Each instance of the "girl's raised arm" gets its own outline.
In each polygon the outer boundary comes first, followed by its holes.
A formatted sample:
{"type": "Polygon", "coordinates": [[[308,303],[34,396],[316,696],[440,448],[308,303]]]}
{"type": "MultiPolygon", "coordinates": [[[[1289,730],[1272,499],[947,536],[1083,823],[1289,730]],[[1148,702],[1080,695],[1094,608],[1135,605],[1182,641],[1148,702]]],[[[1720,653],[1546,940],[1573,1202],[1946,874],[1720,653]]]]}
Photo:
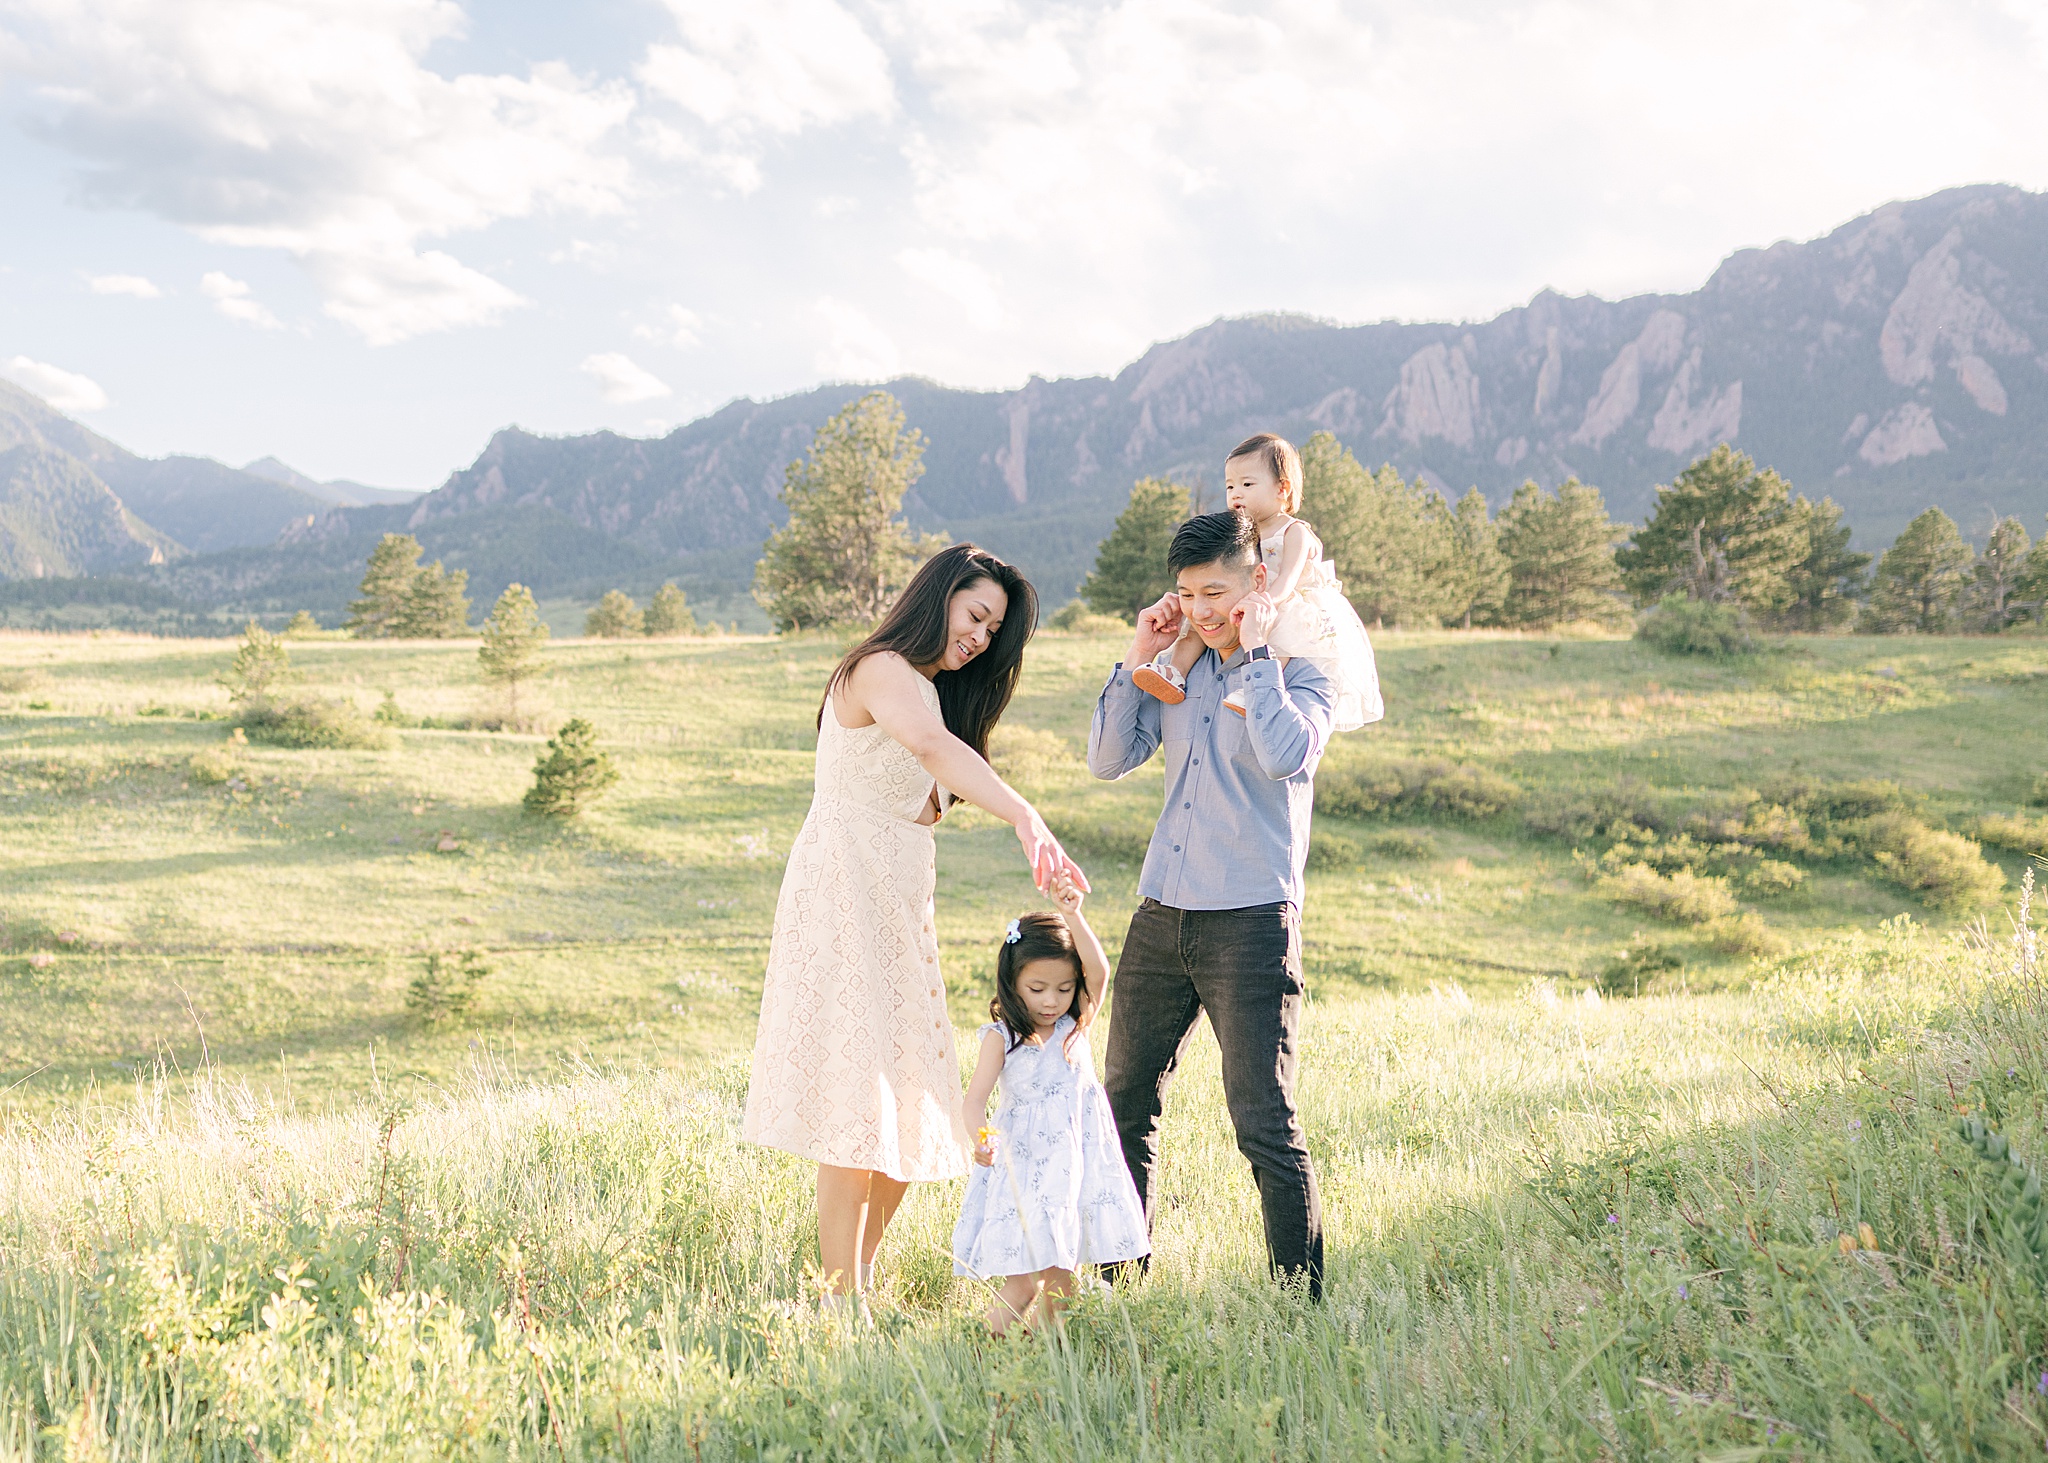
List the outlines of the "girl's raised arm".
{"type": "MultiPolygon", "coordinates": [[[[988,1101],[1005,1062],[1007,1041],[1002,1030],[984,1032],[977,1064],[971,1076],[964,1101],[964,1115],[970,1129],[980,1129],[985,1123],[988,1101]]],[[[977,1138],[973,1156],[977,1163],[987,1166],[992,1162],[992,1150],[977,1138]]]]}
{"type": "Polygon", "coordinates": [[[1266,586],[1267,595],[1277,603],[1295,592],[1315,541],[1313,531],[1304,520],[1296,518],[1285,528],[1279,567],[1266,586]]]}
{"type": "Polygon", "coordinates": [[[1084,1031],[1092,1024],[1102,1002],[1109,975],[1106,955],[1098,938],[1082,912],[1083,893],[1071,880],[1063,880],[1056,883],[1051,891],[1062,912],[1063,919],[1073,939],[1081,961],[1083,993],[1082,1012],[1076,1026],[1084,1031]]]}

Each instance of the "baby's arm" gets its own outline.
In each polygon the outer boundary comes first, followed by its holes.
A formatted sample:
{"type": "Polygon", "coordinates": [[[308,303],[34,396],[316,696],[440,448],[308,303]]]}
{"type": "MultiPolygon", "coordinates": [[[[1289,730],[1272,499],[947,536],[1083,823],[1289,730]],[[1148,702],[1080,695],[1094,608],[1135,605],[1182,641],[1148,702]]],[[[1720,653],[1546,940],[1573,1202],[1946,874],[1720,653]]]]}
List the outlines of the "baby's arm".
{"type": "Polygon", "coordinates": [[[1091,1025],[1102,1002],[1109,974],[1105,952],[1098,938],[1082,912],[1083,894],[1069,879],[1055,883],[1051,892],[1061,908],[1063,919],[1075,943],[1082,967],[1082,1012],[1077,1024],[1083,1031],[1091,1025]]]}
{"type": "MultiPolygon", "coordinates": [[[[987,1105],[1005,1061],[1007,1042],[1002,1030],[984,1032],[977,1064],[970,1079],[964,1103],[964,1115],[969,1125],[978,1129],[983,1126],[987,1115],[987,1105]]],[[[992,1165],[993,1153],[991,1146],[977,1136],[973,1157],[975,1162],[983,1166],[992,1165]]]]}
{"type": "Polygon", "coordinates": [[[1295,518],[1284,531],[1280,562],[1277,570],[1266,586],[1267,595],[1277,604],[1295,593],[1316,539],[1313,531],[1305,521],[1295,518]]]}

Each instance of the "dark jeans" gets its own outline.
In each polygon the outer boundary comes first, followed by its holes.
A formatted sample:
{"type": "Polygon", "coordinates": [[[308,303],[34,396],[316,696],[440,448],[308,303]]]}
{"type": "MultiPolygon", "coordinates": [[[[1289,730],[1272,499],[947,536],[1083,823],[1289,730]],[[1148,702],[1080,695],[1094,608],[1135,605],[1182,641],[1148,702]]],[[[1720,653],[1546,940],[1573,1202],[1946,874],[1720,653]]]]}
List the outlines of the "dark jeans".
{"type": "Polygon", "coordinates": [[[1126,1161],[1150,1223],[1163,1094],[1191,1038],[1197,1016],[1206,1009],[1219,1046],[1226,1101],[1240,1150],[1252,1165],[1261,1201],[1270,1264],[1280,1276],[1304,1278],[1310,1296],[1320,1300],[1323,1276],[1322,1220],[1318,1188],[1293,1097],[1297,1064],[1296,1037],[1303,991],[1298,910],[1286,903],[1222,911],[1183,911],[1145,899],[1133,917],[1116,973],[1106,1061],[1106,1088],[1126,1161]]]}

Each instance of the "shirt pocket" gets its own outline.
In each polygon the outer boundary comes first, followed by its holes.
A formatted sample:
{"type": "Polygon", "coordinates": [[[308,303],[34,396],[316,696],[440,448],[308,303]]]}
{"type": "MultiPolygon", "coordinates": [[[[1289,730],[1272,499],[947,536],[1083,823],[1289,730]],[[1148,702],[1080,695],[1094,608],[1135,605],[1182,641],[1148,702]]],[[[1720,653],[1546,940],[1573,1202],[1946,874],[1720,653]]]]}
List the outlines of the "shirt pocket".
{"type": "Polygon", "coordinates": [[[1160,725],[1162,742],[1169,746],[1179,744],[1183,749],[1193,736],[1194,714],[1191,701],[1185,701],[1177,705],[1161,704],[1160,725]]]}

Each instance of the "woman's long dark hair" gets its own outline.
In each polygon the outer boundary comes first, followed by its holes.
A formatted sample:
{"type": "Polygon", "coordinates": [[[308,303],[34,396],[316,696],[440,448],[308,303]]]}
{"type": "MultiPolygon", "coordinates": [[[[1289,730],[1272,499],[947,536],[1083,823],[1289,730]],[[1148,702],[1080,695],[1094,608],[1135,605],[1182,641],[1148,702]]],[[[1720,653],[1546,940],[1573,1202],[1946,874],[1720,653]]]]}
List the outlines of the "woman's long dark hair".
{"type": "Polygon", "coordinates": [[[831,677],[818,715],[821,726],[825,702],[862,660],[881,652],[896,652],[916,668],[932,665],[943,657],[948,640],[950,603],[955,593],[983,579],[998,584],[1007,594],[1007,608],[991,644],[959,671],[941,671],[933,678],[946,728],[986,760],[988,738],[1012,698],[1020,676],[1023,651],[1036,626],[1037,600],[1033,586],[1014,566],[967,542],[942,550],[921,567],[874,631],[846,654],[831,677]]]}
{"type": "Polygon", "coordinates": [[[1013,1050],[1036,1032],[1035,1023],[1015,985],[1023,967],[1035,961],[1054,959],[1070,962],[1076,975],[1076,990],[1067,1014],[1077,1022],[1063,1043],[1063,1051],[1070,1048],[1084,1010],[1087,993],[1085,974],[1077,947],[1062,917],[1037,911],[1017,918],[1018,936],[1013,942],[1007,938],[997,954],[996,993],[990,1004],[990,1017],[1004,1026],[1010,1035],[1005,1052],[1013,1050]]]}

